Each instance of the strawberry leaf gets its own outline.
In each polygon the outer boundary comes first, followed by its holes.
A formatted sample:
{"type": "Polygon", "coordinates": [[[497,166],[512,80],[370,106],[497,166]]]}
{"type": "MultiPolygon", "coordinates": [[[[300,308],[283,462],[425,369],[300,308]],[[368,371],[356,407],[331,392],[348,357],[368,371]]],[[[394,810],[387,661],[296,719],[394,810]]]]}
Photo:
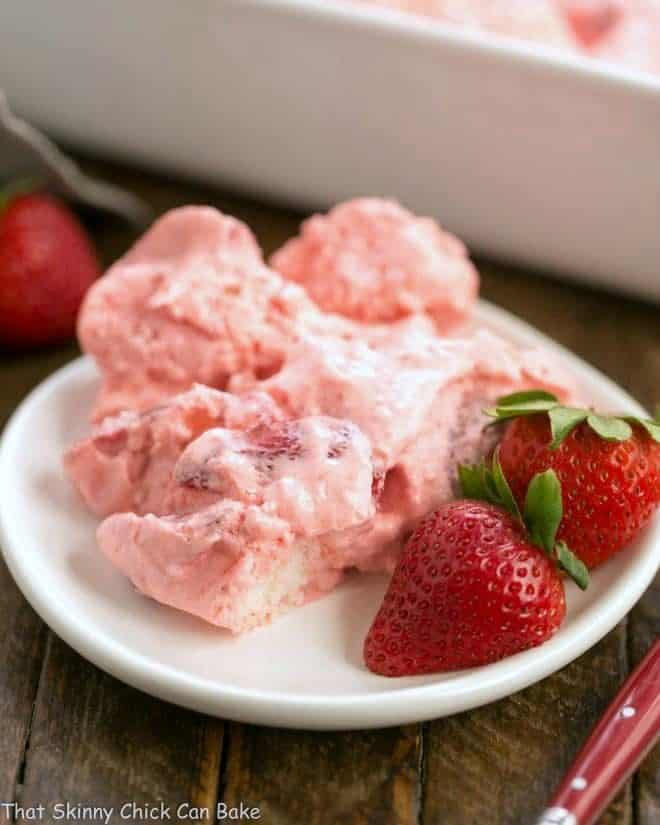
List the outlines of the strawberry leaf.
{"type": "Polygon", "coordinates": [[[534,389],[499,397],[494,407],[484,410],[485,414],[499,421],[547,412],[551,421],[552,440],[548,449],[557,449],[575,427],[586,420],[590,428],[604,440],[620,442],[628,440],[634,434],[630,424],[637,424],[645,429],[653,440],[660,444],[660,409],[656,419],[644,418],[632,416],[614,416],[600,415],[590,410],[567,407],[560,404],[556,396],[549,392],[539,389],[534,389]]]}
{"type": "Polygon", "coordinates": [[[594,413],[590,413],[587,418],[588,425],[604,440],[621,442],[629,439],[632,435],[632,430],[629,424],[621,418],[601,416],[594,413]]]}
{"type": "Polygon", "coordinates": [[[484,479],[489,501],[498,505],[498,506],[502,506],[502,502],[495,483],[493,472],[487,467],[485,467],[484,474],[484,479]]]}
{"type": "Polygon", "coordinates": [[[503,406],[499,406],[485,410],[486,414],[499,420],[505,420],[522,416],[532,415],[549,411],[558,405],[556,401],[542,400],[534,400],[519,405],[503,406]]]}
{"type": "Polygon", "coordinates": [[[522,521],[521,515],[518,506],[501,467],[499,459],[499,445],[493,454],[492,471],[492,476],[494,484],[501,506],[517,519],[522,521]]]}
{"type": "Polygon", "coordinates": [[[521,406],[531,402],[544,401],[558,403],[557,397],[547,391],[541,390],[529,390],[515,393],[500,397],[495,404],[499,407],[521,406]]]}
{"type": "Polygon", "coordinates": [[[465,465],[459,464],[458,469],[459,480],[463,496],[467,498],[479,500],[490,500],[489,497],[485,479],[485,467],[483,464],[479,465],[465,465]]]}
{"type": "Polygon", "coordinates": [[[464,497],[488,502],[504,509],[522,522],[518,507],[500,466],[497,451],[493,459],[492,471],[485,463],[477,465],[458,465],[458,474],[461,490],[464,497]]]}
{"type": "Polygon", "coordinates": [[[524,521],[530,534],[531,541],[549,554],[552,554],[555,543],[555,538],[563,513],[561,485],[555,471],[550,469],[544,472],[536,474],[529,483],[524,506],[524,521]]]}
{"type": "Polygon", "coordinates": [[[504,396],[498,399],[495,407],[485,410],[486,414],[499,420],[503,420],[524,415],[529,415],[541,412],[547,412],[559,403],[557,398],[550,393],[543,390],[530,390],[504,396]]]}
{"type": "Polygon", "coordinates": [[[555,545],[554,551],[557,561],[561,569],[564,570],[583,591],[587,589],[589,582],[589,574],[587,569],[583,562],[569,549],[565,542],[561,541],[555,545]]]}
{"type": "Polygon", "coordinates": [[[639,418],[635,419],[627,418],[628,421],[636,422],[643,427],[655,442],[660,443],[660,422],[639,418]]]}
{"type": "Polygon", "coordinates": [[[557,449],[574,428],[588,417],[588,411],[561,406],[557,406],[549,411],[549,416],[551,425],[552,439],[549,449],[553,450],[557,449]]]}

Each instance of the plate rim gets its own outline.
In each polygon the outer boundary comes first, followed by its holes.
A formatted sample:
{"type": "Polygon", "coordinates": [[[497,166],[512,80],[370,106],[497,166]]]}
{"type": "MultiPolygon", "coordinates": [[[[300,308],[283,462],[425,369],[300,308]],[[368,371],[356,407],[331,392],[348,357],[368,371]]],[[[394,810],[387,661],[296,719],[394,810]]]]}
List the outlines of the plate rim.
{"type": "MultiPolygon", "coordinates": [[[[467,671],[451,680],[399,687],[376,692],[333,694],[297,694],[242,687],[191,674],[161,663],[109,637],[97,625],[86,627],[70,619],[70,611],[48,596],[48,590],[28,575],[28,566],[21,565],[20,538],[8,513],[4,497],[0,497],[0,535],[3,557],[17,585],[34,610],[59,637],[101,670],[140,690],[184,707],[241,722],[311,730],[343,730],[387,727],[446,716],[499,700],[547,677],[575,659],[599,641],[630,611],[651,583],[660,565],[660,521],[649,528],[658,534],[649,536],[651,544],[626,568],[620,580],[611,587],[611,595],[603,605],[602,599],[585,609],[573,622],[567,637],[555,637],[543,645],[485,667],[467,671]],[[508,666],[515,659],[519,666],[512,671],[508,666]]],[[[480,299],[476,318],[513,332],[517,340],[544,345],[568,360],[578,374],[598,383],[635,414],[646,414],[640,404],[608,377],[569,350],[515,315],[480,299]]],[[[85,355],[56,370],[26,396],[8,420],[0,442],[0,490],[9,482],[10,457],[25,417],[57,385],[92,361],[85,355]]]]}

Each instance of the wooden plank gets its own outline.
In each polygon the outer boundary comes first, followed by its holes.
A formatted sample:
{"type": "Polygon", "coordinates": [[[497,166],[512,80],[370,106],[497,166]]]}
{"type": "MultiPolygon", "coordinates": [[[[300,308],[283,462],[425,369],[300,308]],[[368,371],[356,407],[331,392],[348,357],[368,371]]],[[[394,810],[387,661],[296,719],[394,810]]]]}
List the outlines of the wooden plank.
{"type": "MultiPolygon", "coordinates": [[[[434,722],[429,725],[424,747],[426,768],[421,822],[427,825],[469,825],[474,822],[491,825],[529,825],[539,815],[591,728],[615,693],[626,672],[625,626],[621,625],[591,651],[552,677],[508,699],[466,714],[434,722]]],[[[629,825],[631,821],[631,796],[628,788],[623,798],[617,801],[602,821],[602,825],[629,825]]]]}
{"type": "MultiPolygon", "coordinates": [[[[4,563],[0,560],[0,625],[2,629],[0,636],[0,741],[0,801],[14,801],[17,787],[22,777],[24,749],[28,738],[34,701],[41,669],[46,638],[46,628],[22,597],[14,583],[4,563]]],[[[0,809],[0,822],[10,821],[6,809],[0,809]]]]}
{"type": "MultiPolygon", "coordinates": [[[[15,801],[18,786],[22,780],[25,747],[28,739],[34,703],[44,656],[47,634],[47,629],[21,595],[4,563],[0,560],[0,625],[2,629],[0,640],[0,742],[0,801],[9,802],[15,801]]],[[[66,346],[46,352],[27,355],[3,353],[0,359],[0,431],[19,402],[41,379],[70,359],[76,350],[75,346],[66,346]]],[[[9,811],[0,808],[0,822],[10,821],[9,811]]]]}
{"type": "Polygon", "coordinates": [[[184,802],[215,810],[224,723],[164,703],[120,683],[83,660],[51,633],[33,720],[23,787],[19,800],[25,807],[42,804],[49,808],[43,822],[56,822],[52,806],[58,801],[113,807],[118,811],[126,801],[158,806],[161,800],[172,807],[184,802]]]}
{"type": "Polygon", "coordinates": [[[508,309],[554,338],[604,372],[651,410],[660,404],[660,328],[657,305],[545,278],[517,269],[484,263],[479,266],[482,279],[482,296],[508,309]]]}
{"type": "Polygon", "coordinates": [[[243,803],[260,806],[262,819],[268,825],[411,825],[417,823],[420,800],[419,774],[421,751],[420,726],[351,733],[310,733],[234,725],[230,725],[222,798],[229,807],[243,803]]]}

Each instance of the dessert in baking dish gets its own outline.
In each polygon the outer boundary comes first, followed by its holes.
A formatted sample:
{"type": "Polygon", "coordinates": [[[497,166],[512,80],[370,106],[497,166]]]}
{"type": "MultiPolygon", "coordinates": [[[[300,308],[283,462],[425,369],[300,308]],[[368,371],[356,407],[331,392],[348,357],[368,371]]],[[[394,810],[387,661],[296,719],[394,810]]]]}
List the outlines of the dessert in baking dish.
{"type": "Polygon", "coordinates": [[[575,51],[603,60],[654,73],[660,72],[660,0],[353,0],[355,1],[411,13],[445,23],[575,51]]]}

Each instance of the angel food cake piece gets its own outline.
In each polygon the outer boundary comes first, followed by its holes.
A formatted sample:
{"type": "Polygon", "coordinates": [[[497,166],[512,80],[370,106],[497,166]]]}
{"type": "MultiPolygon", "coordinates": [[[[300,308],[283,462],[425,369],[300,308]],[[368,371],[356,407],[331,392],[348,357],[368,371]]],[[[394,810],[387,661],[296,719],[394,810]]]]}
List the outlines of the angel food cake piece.
{"type": "Polygon", "coordinates": [[[369,523],[375,511],[370,441],[350,422],[322,417],[310,418],[254,428],[244,433],[223,429],[212,429],[186,449],[174,472],[182,487],[216,496],[216,503],[190,515],[158,517],[121,514],[107,519],[99,529],[99,544],[106,554],[145,594],[237,632],[263,623],[286,609],[322,595],[340,581],[345,566],[333,550],[330,538],[335,531],[347,535],[369,523]]]}
{"type": "Polygon", "coordinates": [[[417,347],[378,352],[361,342],[336,342],[332,348],[324,339],[303,342],[278,375],[260,385],[273,398],[287,419],[241,431],[211,428],[188,446],[174,467],[173,482],[194,495],[215,496],[217,501],[195,512],[164,516],[125,514],[113,515],[99,528],[99,544],[107,556],[146,594],[236,632],[264,623],[288,608],[315,598],[337,585],[346,569],[391,570],[409,531],[423,513],[452,497],[456,461],[473,461],[490,447],[493,430],[484,431],[482,408],[500,394],[532,386],[543,386],[565,397],[571,395],[570,381],[536,351],[520,353],[497,337],[486,334],[463,341],[418,340],[417,347]]]}

